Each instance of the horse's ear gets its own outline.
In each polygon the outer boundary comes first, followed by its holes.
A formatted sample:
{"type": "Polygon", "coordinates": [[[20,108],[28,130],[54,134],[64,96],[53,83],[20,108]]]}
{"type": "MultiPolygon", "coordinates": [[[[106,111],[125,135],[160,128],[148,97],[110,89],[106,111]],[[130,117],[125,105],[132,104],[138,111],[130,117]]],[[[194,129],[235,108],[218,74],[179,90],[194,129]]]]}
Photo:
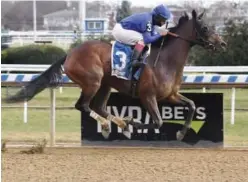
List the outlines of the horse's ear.
{"type": "Polygon", "coordinates": [[[184,16],[187,17],[188,15],[186,11],[184,11],[184,16]]]}
{"type": "Polygon", "coordinates": [[[201,20],[205,13],[205,8],[204,10],[198,17],[199,20],[201,20]]]}
{"type": "Polygon", "coordinates": [[[196,19],[197,18],[197,14],[195,10],[194,11],[193,9],[192,14],[193,19],[196,19]]]}

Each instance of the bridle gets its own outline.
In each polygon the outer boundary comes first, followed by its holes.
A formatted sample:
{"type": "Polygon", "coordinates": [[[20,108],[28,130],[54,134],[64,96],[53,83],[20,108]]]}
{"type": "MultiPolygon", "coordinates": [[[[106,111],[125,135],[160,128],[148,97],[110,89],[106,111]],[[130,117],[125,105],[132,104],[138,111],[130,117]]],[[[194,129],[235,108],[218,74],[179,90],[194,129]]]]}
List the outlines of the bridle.
{"type": "MultiPolygon", "coordinates": [[[[168,35],[173,36],[173,37],[181,39],[190,43],[192,45],[190,46],[197,45],[201,46],[207,49],[216,49],[214,45],[209,41],[204,39],[202,35],[201,35],[197,29],[196,22],[195,20],[194,22],[194,27],[193,32],[196,33],[196,39],[189,39],[181,36],[175,33],[169,32],[168,31],[168,35]]],[[[163,37],[163,38],[160,45],[159,51],[153,66],[156,67],[157,62],[159,58],[161,50],[163,46],[165,37],[163,37]]],[[[192,34],[193,36],[193,33],[192,34]]]]}
{"type": "Polygon", "coordinates": [[[190,39],[186,38],[174,33],[170,32],[168,32],[168,34],[176,38],[178,38],[188,42],[192,45],[197,45],[201,46],[205,48],[214,48],[214,47],[213,43],[207,40],[205,40],[199,31],[196,27],[197,27],[196,24],[196,22],[193,23],[195,24],[194,27],[193,32],[197,33],[196,34],[196,39],[190,39]]]}

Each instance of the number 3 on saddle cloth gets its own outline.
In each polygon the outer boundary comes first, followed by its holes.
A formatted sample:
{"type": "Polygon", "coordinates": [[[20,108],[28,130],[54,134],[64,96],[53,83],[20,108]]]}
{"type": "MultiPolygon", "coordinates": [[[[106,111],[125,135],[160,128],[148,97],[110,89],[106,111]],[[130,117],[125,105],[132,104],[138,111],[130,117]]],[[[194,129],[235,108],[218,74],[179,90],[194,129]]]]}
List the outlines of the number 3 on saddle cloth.
{"type": "MultiPolygon", "coordinates": [[[[131,61],[134,46],[124,44],[118,41],[114,41],[112,45],[111,60],[111,66],[112,70],[111,71],[111,76],[115,76],[121,79],[127,80],[131,80],[132,81],[131,90],[133,96],[135,95],[136,85],[140,77],[143,67],[138,69],[135,73],[133,73],[135,75],[132,75],[132,68],[133,70],[132,63],[132,59],[131,61]]],[[[146,50],[145,48],[142,57],[141,55],[141,60],[146,64],[147,51],[148,47],[146,50]]]]}

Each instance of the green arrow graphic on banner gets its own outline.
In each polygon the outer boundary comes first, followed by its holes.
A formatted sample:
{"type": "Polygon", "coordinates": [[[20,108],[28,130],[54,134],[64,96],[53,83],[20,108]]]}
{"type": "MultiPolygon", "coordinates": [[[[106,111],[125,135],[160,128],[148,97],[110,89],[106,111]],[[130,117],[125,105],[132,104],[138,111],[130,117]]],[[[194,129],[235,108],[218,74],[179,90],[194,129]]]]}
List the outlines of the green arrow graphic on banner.
{"type": "MultiPolygon", "coordinates": [[[[192,121],[191,123],[191,127],[197,134],[201,128],[205,122],[206,121],[192,121]]],[[[183,120],[179,120],[175,121],[171,120],[166,120],[168,121],[164,121],[166,122],[180,124],[184,124],[185,121],[183,120]]]]}

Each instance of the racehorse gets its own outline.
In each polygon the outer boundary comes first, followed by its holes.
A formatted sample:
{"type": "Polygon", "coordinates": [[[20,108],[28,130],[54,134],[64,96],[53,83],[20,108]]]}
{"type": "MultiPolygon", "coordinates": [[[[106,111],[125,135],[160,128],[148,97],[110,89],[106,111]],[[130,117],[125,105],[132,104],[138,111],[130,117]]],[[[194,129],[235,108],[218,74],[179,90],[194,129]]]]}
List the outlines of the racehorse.
{"type": "Polygon", "coordinates": [[[78,47],[74,48],[70,53],[55,63],[38,77],[30,82],[16,94],[7,98],[6,102],[17,102],[31,99],[45,88],[57,86],[61,80],[63,71],[70,79],[81,87],[82,93],[75,107],[87,113],[93,118],[101,123],[103,134],[106,138],[109,134],[108,121],[111,121],[123,129],[123,135],[130,137],[128,124],[132,124],[137,129],[151,129],[160,128],[163,123],[158,107],[157,101],[165,100],[172,103],[180,104],[189,108],[189,112],[181,131],[177,132],[176,136],[178,140],[182,140],[190,127],[191,122],[195,111],[195,105],[193,101],[180,94],[179,91],[181,85],[184,67],[186,63],[189,52],[192,46],[197,45],[201,46],[206,49],[218,50],[217,48],[223,48],[227,45],[216,32],[204,23],[203,18],[204,12],[198,16],[195,10],[193,10],[191,20],[186,13],[180,18],[178,24],[174,27],[170,29],[170,33],[166,37],[162,37],[156,42],[151,44],[150,53],[147,58],[147,62],[140,76],[137,86],[137,95],[144,107],[152,117],[153,123],[148,124],[136,123],[131,117],[121,118],[109,114],[106,110],[107,102],[111,92],[111,87],[123,93],[130,95],[130,80],[120,79],[111,75],[111,43],[98,40],[87,41],[78,47]],[[90,109],[92,99],[94,99],[94,103],[90,109]]]}

